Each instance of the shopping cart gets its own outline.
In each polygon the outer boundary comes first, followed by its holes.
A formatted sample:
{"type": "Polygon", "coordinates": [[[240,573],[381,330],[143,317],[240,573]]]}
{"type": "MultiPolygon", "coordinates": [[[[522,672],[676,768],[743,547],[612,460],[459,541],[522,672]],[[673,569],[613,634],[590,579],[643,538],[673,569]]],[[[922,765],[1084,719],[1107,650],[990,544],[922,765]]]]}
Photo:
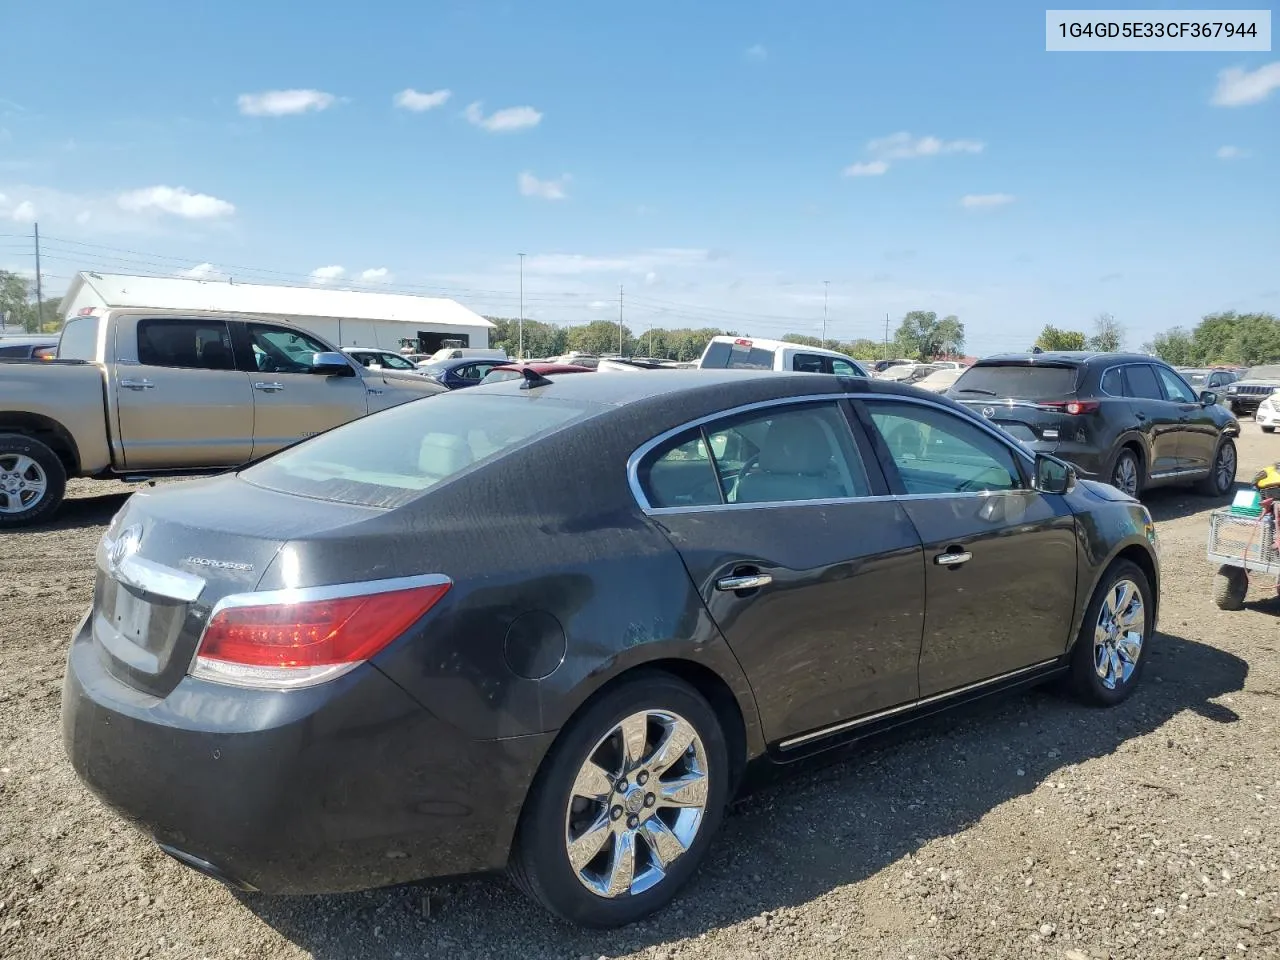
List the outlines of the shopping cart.
{"type": "Polygon", "coordinates": [[[1250,572],[1273,575],[1280,584],[1280,549],[1277,545],[1275,508],[1267,501],[1267,508],[1258,515],[1235,513],[1228,507],[1212,512],[1208,542],[1208,559],[1219,566],[1215,579],[1214,599],[1217,606],[1224,610],[1240,610],[1243,606],[1248,589],[1250,572]]]}

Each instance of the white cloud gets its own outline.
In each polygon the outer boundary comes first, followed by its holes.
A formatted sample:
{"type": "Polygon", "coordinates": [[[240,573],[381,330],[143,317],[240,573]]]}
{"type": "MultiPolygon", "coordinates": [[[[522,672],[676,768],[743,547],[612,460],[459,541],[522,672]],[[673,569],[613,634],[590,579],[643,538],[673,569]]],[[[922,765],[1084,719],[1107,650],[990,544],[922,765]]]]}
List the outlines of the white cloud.
{"type": "Polygon", "coordinates": [[[660,268],[694,267],[710,263],[715,259],[707,249],[657,248],[632,254],[613,257],[605,257],[577,254],[543,254],[527,257],[525,264],[526,277],[533,275],[574,276],[597,273],[645,275],[660,268]]]}
{"type": "Polygon", "coordinates": [[[541,112],[530,106],[519,106],[501,109],[485,117],[480,100],[468,105],[463,114],[469,122],[490,132],[508,132],[535,127],[539,124],[543,116],[541,112]]]}
{"type": "Polygon", "coordinates": [[[1280,60],[1260,67],[1256,70],[1251,72],[1238,67],[1222,70],[1218,75],[1218,83],[1212,98],[1213,105],[1231,107],[1249,105],[1262,102],[1274,91],[1280,88],[1280,60]]]}
{"type": "Polygon", "coordinates": [[[16,222],[27,223],[33,222],[36,218],[36,207],[29,201],[23,201],[14,208],[11,214],[11,219],[16,222]]]}
{"type": "Polygon", "coordinates": [[[645,284],[651,286],[656,285],[659,280],[659,275],[654,271],[650,271],[645,274],[644,280],[645,284]]]}
{"type": "Polygon", "coordinates": [[[530,172],[526,171],[519,174],[517,179],[520,193],[524,196],[531,197],[537,197],[548,200],[561,200],[566,198],[566,186],[571,177],[567,174],[555,179],[540,180],[530,172]]]}
{"type": "Polygon", "coordinates": [[[185,278],[200,280],[218,280],[225,279],[226,275],[211,263],[205,262],[199,264],[192,268],[179,272],[177,276],[185,278]]]}
{"type": "Polygon", "coordinates": [[[184,187],[173,187],[159,185],[126,192],[117,197],[118,206],[123,210],[137,213],[158,212],[195,220],[214,219],[231,216],[235,211],[234,205],[226,201],[209,195],[191,192],[184,187]]]}
{"type": "Polygon", "coordinates": [[[258,93],[240,95],[238,99],[239,110],[244,116],[278,116],[293,115],[326,110],[336,102],[336,97],[329,93],[312,89],[292,89],[290,90],[275,90],[258,93]]]}
{"type": "Polygon", "coordinates": [[[955,153],[981,153],[986,145],[980,141],[969,139],[945,141],[933,136],[913,137],[910,133],[903,131],[869,141],[866,147],[867,153],[881,160],[896,160],[955,153]]]}
{"type": "Polygon", "coordinates": [[[392,277],[388,269],[384,267],[365,269],[360,275],[360,279],[365,282],[373,283],[380,282],[390,282],[392,277]]]}
{"type": "Polygon", "coordinates": [[[418,92],[410,87],[394,95],[394,102],[397,107],[415,112],[424,112],[444,105],[452,96],[451,90],[443,89],[427,93],[418,92]]]}
{"type": "Polygon", "coordinates": [[[883,175],[889,168],[889,164],[881,159],[865,162],[858,162],[850,165],[843,170],[843,175],[847,177],[874,176],[883,175]]]}
{"type": "Polygon", "coordinates": [[[753,61],[760,62],[766,60],[768,56],[768,52],[766,48],[763,44],[756,44],[743,51],[746,58],[753,61]]]}
{"type": "Polygon", "coordinates": [[[337,265],[319,267],[313,270],[310,275],[312,282],[321,285],[333,282],[342,278],[346,272],[344,267],[337,265]]]}
{"type": "Polygon", "coordinates": [[[995,193],[991,194],[971,194],[963,196],[960,202],[962,206],[968,209],[986,208],[1007,205],[1013,203],[1016,199],[1013,195],[1004,193],[995,193]]]}
{"type": "Polygon", "coordinates": [[[1236,146],[1224,145],[1217,150],[1215,155],[1219,159],[1227,160],[1236,159],[1242,159],[1250,156],[1250,152],[1236,146]]]}

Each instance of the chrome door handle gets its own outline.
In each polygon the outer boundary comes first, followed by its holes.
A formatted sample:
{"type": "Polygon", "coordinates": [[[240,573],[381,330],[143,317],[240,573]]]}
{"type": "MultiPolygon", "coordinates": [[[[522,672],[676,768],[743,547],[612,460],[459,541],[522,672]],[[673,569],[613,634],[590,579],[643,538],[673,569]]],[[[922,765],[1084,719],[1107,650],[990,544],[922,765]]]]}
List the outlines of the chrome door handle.
{"type": "Polygon", "coordinates": [[[972,559],[972,554],[967,551],[941,553],[934,557],[935,564],[942,566],[956,566],[967,562],[972,559]]]}
{"type": "Polygon", "coordinates": [[[772,584],[772,576],[765,574],[753,574],[726,577],[719,579],[716,583],[716,589],[723,591],[733,591],[757,589],[772,584]]]}
{"type": "Polygon", "coordinates": [[[255,382],[253,386],[256,389],[265,392],[278,392],[284,390],[284,384],[277,382],[255,382]]]}
{"type": "Polygon", "coordinates": [[[118,384],[123,388],[134,390],[145,390],[154,388],[154,383],[147,379],[138,380],[130,379],[121,379],[118,384]]]}

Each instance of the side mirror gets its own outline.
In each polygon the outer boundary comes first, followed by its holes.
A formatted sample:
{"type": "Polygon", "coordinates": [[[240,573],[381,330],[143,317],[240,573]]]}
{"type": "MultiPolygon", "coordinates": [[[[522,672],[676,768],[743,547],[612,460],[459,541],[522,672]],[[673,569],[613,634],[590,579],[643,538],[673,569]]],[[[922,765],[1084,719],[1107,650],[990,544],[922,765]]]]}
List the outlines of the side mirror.
{"type": "Polygon", "coordinates": [[[1208,407],[1216,404],[1219,402],[1219,398],[1216,392],[1209,390],[1205,390],[1200,393],[1200,400],[1202,405],[1208,407]]]}
{"type": "Polygon", "coordinates": [[[1076,487],[1077,477],[1075,469],[1064,461],[1038,453],[1035,459],[1034,488],[1043,493],[1064,495],[1070,492],[1076,487]]]}
{"type": "Polygon", "coordinates": [[[340,352],[318,352],[313,355],[310,372],[314,374],[333,376],[352,376],[355,372],[348,361],[340,352]]]}

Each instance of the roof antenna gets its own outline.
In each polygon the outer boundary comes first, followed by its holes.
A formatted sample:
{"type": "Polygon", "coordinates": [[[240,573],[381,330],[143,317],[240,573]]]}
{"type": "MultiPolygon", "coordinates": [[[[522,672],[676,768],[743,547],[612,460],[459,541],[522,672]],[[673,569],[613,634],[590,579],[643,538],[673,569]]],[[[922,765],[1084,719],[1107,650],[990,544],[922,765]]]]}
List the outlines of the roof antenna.
{"type": "Polygon", "coordinates": [[[522,371],[524,380],[519,389],[527,390],[551,385],[554,382],[543,376],[531,368],[526,366],[522,371]]]}

